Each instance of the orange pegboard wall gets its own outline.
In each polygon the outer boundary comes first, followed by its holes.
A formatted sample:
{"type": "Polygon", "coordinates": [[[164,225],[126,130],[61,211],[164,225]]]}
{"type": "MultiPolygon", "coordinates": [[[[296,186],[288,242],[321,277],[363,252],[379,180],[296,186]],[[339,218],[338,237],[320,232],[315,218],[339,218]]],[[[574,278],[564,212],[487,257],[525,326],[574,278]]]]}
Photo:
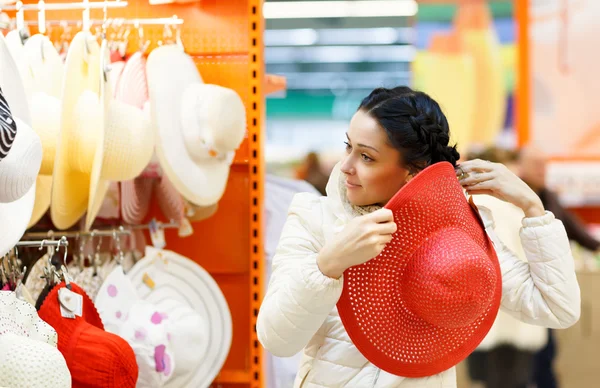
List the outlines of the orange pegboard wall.
{"type": "MultiPolygon", "coordinates": [[[[181,240],[173,230],[167,231],[167,249],[176,251],[192,259],[209,271],[219,284],[230,306],[233,322],[233,339],[229,356],[224,367],[212,386],[263,388],[262,352],[256,336],[255,325],[263,289],[263,204],[264,160],[263,156],[264,100],[263,21],[261,0],[204,0],[194,3],[150,6],[146,0],[129,0],[128,8],[108,10],[108,18],[151,18],[177,16],[184,20],[181,36],[186,52],[193,57],[205,82],[233,88],[243,99],[247,109],[247,136],[236,155],[225,194],[219,204],[219,210],[211,219],[193,224],[194,235],[181,240]]],[[[164,26],[143,26],[144,37],[152,41],[151,50],[164,36],[164,26]]],[[[75,20],[81,18],[81,11],[49,12],[45,15],[47,20],[75,20]]],[[[137,48],[137,30],[130,28],[129,52],[137,48]]],[[[51,27],[47,33],[56,41],[64,32],[61,27],[51,27]]],[[[91,10],[91,19],[102,19],[103,10],[91,10]]],[[[26,12],[26,20],[36,20],[36,12],[26,12]]],[[[155,203],[151,214],[162,218],[155,203]]],[[[69,34],[71,38],[79,28],[72,25],[69,34]]],[[[23,3],[37,3],[30,0],[23,3]]]]}

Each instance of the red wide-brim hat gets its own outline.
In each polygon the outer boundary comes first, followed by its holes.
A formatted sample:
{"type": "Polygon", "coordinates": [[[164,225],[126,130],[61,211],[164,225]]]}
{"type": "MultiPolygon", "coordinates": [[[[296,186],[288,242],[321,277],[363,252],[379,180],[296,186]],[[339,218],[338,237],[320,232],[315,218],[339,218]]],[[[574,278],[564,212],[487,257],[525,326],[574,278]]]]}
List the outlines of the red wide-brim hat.
{"type": "Polygon", "coordinates": [[[476,209],[466,198],[450,163],[442,162],[426,168],[401,189],[385,207],[392,210],[398,229],[381,254],[364,264],[350,268],[345,272],[343,293],[337,305],[342,322],[354,344],[369,361],[386,372],[400,376],[414,378],[430,376],[440,373],[456,365],[467,357],[482,341],[492,326],[500,306],[502,290],[501,271],[496,253],[476,209]]]}

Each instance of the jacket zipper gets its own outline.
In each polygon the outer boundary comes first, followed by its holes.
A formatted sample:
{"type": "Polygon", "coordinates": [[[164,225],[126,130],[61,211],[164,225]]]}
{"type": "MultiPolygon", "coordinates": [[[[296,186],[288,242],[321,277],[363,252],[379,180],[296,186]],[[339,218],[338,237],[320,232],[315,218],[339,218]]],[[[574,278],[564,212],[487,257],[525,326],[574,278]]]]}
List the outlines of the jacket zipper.
{"type": "Polygon", "coordinates": [[[380,374],[381,369],[377,368],[374,380],[372,386],[374,388],[376,385],[378,381],[380,374]]]}
{"type": "Polygon", "coordinates": [[[301,381],[300,386],[299,384],[299,388],[302,388],[310,372],[310,368],[309,370],[306,374],[301,381]]]}

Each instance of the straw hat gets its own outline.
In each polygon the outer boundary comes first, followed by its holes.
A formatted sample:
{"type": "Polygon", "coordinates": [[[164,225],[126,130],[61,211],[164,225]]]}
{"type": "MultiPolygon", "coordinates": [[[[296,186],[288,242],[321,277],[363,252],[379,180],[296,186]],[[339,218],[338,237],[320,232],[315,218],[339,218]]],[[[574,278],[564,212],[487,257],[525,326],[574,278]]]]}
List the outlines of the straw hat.
{"type": "Polygon", "coordinates": [[[183,196],[196,205],[209,206],[219,201],[223,194],[228,180],[230,167],[237,149],[244,138],[246,126],[245,107],[239,95],[232,90],[220,86],[204,84],[192,58],[175,45],[158,47],[149,56],[147,66],[148,81],[153,119],[156,126],[157,154],[164,173],[183,196]]]}
{"type": "MultiPolygon", "coordinates": [[[[93,163],[90,184],[90,193],[85,228],[90,228],[100,208],[108,190],[111,181],[124,181],[132,179],[139,175],[148,164],[151,158],[154,147],[154,136],[147,136],[151,131],[151,124],[142,110],[112,98],[113,94],[108,77],[104,75],[101,88],[104,99],[104,135],[98,144],[98,148],[93,163]]],[[[102,42],[101,55],[103,62],[102,68],[105,75],[108,68],[110,54],[106,42],[102,42]]]]}
{"type": "Polygon", "coordinates": [[[40,34],[36,34],[27,40],[24,47],[24,59],[29,65],[29,75],[31,79],[31,88],[30,105],[34,129],[41,139],[43,148],[43,156],[41,169],[36,181],[36,193],[34,209],[28,227],[35,225],[47,211],[50,207],[52,183],[52,176],[56,151],[56,142],[60,132],[60,101],[64,70],[64,65],[58,53],[48,38],[40,34]]]}
{"type": "Polygon", "coordinates": [[[97,146],[103,141],[104,116],[101,92],[100,48],[91,33],[82,31],[76,34],[72,41],[67,54],[64,74],[68,75],[64,80],[61,102],[61,125],[60,134],[57,140],[53,177],[51,204],[51,217],[54,224],[58,229],[66,229],[74,225],[84,214],[88,204],[92,166],[97,152],[102,152],[102,148],[97,146]]]}
{"type": "Polygon", "coordinates": [[[88,33],[77,33],[71,44],[67,57],[65,72],[69,76],[65,79],[62,103],[61,135],[57,147],[52,194],[51,215],[56,228],[63,229],[70,227],[87,211],[85,226],[90,227],[99,211],[111,181],[117,181],[131,179],[141,172],[150,159],[154,138],[141,135],[148,132],[148,123],[141,110],[113,101],[107,74],[109,59],[108,49],[105,42],[101,49],[88,33]],[[86,37],[88,41],[86,50],[86,37]]]}
{"type": "Polygon", "coordinates": [[[380,255],[364,264],[350,268],[344,274],[344,288],[337,306],[340,317],[353,343],[370,362],[389,373],[400,376],[414,378],[435,375],[456,365],[470,354],[484,338],[493,324],[499,309],[502,292],[501,272],[497,256],[477,211],[467,201],[451,164],[445,162],[432,165],[420,173],[399,191],[385,207],[393,211],[398,230],[380,255]]]}

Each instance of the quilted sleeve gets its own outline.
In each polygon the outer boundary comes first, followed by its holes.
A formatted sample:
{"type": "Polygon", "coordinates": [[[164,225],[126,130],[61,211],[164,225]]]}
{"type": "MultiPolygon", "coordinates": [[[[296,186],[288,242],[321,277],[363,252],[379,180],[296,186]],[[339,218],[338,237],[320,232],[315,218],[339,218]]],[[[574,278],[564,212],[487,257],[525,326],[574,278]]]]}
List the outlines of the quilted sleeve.
{"type": "Polygon", "coordinates": [[[520,260],[496,237],[494,232],[488,227],[488,233],[494,242],[500,263],[502,274],[502,308],[509,314],[526,323],[558,329],[570,327],[579,320],[581,306],[580,291],[574,267],[574,262],[565,229],[561,221],[555,218],[552,212],[546,212],[545,216],[523,219],[520,234],[521,241],[528,261],[524,262],[520,260]]]}
{"type": "Polygon", "coordinates": [[[322,207],[320,198],[314,194],[300,193],[295,196],[291,204],[276,252],[273,258],[271,279],[257,318],[257,332],[260,343],[272,354],[279,357],[291,357],[305,347],[333,309],[341,295],[343,279],[332,279],[323,275],[317,266],[316,257],[324,242],[322,235],[322,207]]]}

